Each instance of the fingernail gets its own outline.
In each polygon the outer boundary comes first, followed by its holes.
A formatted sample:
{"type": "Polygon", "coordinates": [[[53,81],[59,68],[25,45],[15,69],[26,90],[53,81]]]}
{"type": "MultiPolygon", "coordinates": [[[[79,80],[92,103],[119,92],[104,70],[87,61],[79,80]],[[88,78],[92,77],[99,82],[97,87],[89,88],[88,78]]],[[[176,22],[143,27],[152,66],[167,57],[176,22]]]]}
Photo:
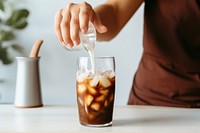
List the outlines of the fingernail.
{"type": "Polygon", "coordinates": [[[69,43],[66,45],[69,46],[71,49],[73,46],[73,44],[69,43]]]}
{"type": "Polygon", "coordinates": [[[81,32],[85,34],[87,31],[86,29],[81,29],[81,32]]]}
{"type": "Polygon", "coordinates": [[[73,42],[76,46],[78,44],[77,41],[73,41],[73,42]]]}
{"type": "Polygon", "coordinates": [[[105,33],[107,30],[108,30],[106,26],[102,25],[102,28],[105,33]]]}

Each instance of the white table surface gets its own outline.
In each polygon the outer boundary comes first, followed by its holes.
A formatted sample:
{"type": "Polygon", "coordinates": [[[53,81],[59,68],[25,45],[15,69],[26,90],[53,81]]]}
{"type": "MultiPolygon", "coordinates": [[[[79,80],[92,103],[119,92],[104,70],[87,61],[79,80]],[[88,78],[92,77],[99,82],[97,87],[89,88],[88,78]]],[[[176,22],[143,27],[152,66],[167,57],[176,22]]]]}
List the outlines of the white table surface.
{"type": "Polygon", "coordinates": [[[86,127],[79,124],[77,108],[76,106],[58,105],[54,106],[52,105],[46,106],[39,108],[32,108],[26,109],[20,108],[16,108],[12,105],[5,105],[1,104],[0,107],[0,133],[9,133],[20,132],[33,133],[40,132],[63,133],[104,133],[102,132],[109,133],[200,133],[200,109],[172,108],[165,107],[143,106],[115,106],[114,111],[113,125],[109,127],[100,128],[86,127]]]}

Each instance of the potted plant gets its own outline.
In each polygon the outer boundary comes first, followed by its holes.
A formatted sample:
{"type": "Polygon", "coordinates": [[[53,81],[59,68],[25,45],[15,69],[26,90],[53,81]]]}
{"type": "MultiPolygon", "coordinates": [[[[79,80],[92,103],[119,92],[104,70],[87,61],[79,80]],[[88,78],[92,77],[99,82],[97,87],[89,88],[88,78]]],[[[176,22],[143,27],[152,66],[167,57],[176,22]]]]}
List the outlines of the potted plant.
{"type": "Polygon", "coordinates": [[[10,64],[13,62],[13,58],[10,52],[9,53],[10,49],[11,49],[18,52],[22,52],[23,50],[22,46],[18,45],[20,44],[15,44],[14,41],[16,38],[16,32],[17,30],[21,30],[27,27],[28,24],[27,19],[29,15],[29,11],[27,9],[21,8],[19,9],[14,7],[12,3],[12,1],[4,0],[0,0],[0,64],[10,64]]]}
{"type": "Polygon", "coordinates": [[[16,39],[18,30],[21,30],[27,27],[28,24],[27,19],[29,15],[29,11],[27,9],[21,8],[17,8],[19,1],[20,0],[0,0],[0,103],[4,102],[8,102],[7,95],[3,95],[9,92],[10,95],[10,93],[8,88],[13,88],[13,71],[10,69],[10,64],[9,66],[9,67],[5,67],[5,66],[12,63],[14,60],[13,54],[15,54],[15,50],[16,51],[22,54],[23,50],[22,46],[16,43],[16,39]]]}

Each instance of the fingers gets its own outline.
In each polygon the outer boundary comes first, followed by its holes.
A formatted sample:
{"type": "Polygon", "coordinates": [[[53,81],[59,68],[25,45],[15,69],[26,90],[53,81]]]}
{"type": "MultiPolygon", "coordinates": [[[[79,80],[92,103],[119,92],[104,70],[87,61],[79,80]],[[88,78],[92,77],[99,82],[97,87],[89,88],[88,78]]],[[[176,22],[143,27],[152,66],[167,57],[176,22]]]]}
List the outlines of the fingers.
{"type": "Polygon", "coordinates": [[[69,32],[69,26],[70,28],[69,24],[70,20],[69,17],[70,19],[70,15],[65,8],[65,10],[63,9],[59,9],[61,10],[58,10],[55,16],[54,23],[54,28],[55,32],[60,44],[63,45],[69,45],[67,46],[71,47],[73,46],[71,42],[72,42],[70,38],[71,38],[69,32]]]}
{"type": "Polygon", "coordinates": [[[80,7],[79,19],[81,32],[84,33],[86,33],[87,32],[89,20],[91,19],[92,13],[92,8],[88,3],[84,2],[83,2],[80,7]]]}
{"type": "MultiPolygon", "coordinates": [[[[77,41],[71,40],[77,37],[75,36],[78,36],[78,28],[75,28],[78,26],[74,26],[75,22],[74,16],[77,16],[78,12],[79,11],[75,11],[77,10],[73,8],[74,4],[72,3],[70,4],[68,4],[65,8],[58,10],[58,11],[55,16],[54,25],[55,32],[58,39],[60,43],[60,44],[70,46],[68,47],[73,47],[74,43],[72,43],[77,41]],[[71,13],[72,11],[73,13],[73,14],[71,13]]],[[[75,44],[77,44],[76,42],[75,44]]]]}
{"type": "Polygon", "coordinates": [[[73,45],[70,34],[70,21],[71,15],[68,9],[69,8],[66,8],[62,10],[62,20],[60,24],[61,34],[61,35],[63,39],[63,40],[62,44],[66,45],[70,47],[73,47],[73,45]]]}
{"type": "Polygon", "coordinates": [[[60,44],[69,46],[70,47],[74,47],[72,46],[77,45],[80,43],[79,32],[86,33],[88,29],[88,24],[90,20],[92,22],[99,33],[103,33],[107,31],[107,28],[102,24],[100,19],[99,17],[94,11],[92,7],[92,6],[85,2],[81,3],[83,4],[75,4],[71,3],[66,6],[65,8],[58,10],[58,11],[55,16],[54,23],[54,27],[56,35],[60,43],[60,44]]]}
{"type": "Polygon", "coordinates": [[[94,22],[93,23],[96,29],[99,33],[103,33],[107,32],[107,27],[104,25],[102,23],[99,16],[97,16],[99,15],[94,12],[95,16],[94,14],[94,22]]]}
{"type": "Polygon", "coordinates": [[[103,33],[107,32],[107,27],[102,24],[100,18],[97,13],[95,13],[92,7],[88,3],[84,2],[81,4],[79,16],[80,26],[80,30],[81,28],[82,33],[86,33],[88,28],[88,24],[90,20],[94,25],[94,26],[97,30],[99,33],[103,33]]]}
{"type": "Polygon", "coordinates": [[[80,43],[79,34],[80,29],[79,24],[79,17],[78,19],[79,14],[79,10],[76,10],[72,12],[71,13],[72,18],[71,16],[70,28],[70,32],[71,40],[72,40],[74,45],[78,45],[80,43]]]}

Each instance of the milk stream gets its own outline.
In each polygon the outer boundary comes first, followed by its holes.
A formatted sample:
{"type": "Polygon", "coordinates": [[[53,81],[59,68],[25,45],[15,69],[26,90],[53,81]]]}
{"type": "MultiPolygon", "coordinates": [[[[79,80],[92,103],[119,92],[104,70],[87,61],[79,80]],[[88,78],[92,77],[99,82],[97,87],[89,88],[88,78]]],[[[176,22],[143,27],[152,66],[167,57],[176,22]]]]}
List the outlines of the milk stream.
{"type": "Polygon", "coordinates": [[[90,59],[92,70],[92,74],[95,74],[95,67],[94,56],[94,52],[95,42],[91,42],[91,43],[84,44],[84,45],[88,52],[90,57],[90,59]]]}
{"type": "Polygon", "coordinates": [[[96,34],[95,29],[92,25],[90,22],[87,34],[80,34],[80,35],[82,42],[83,45],[88,52],[90,57],[91,65],[92,69],[92,73],[95,74],[95,70],[94,55],[94,50],[96,39],[96,34]]]}

